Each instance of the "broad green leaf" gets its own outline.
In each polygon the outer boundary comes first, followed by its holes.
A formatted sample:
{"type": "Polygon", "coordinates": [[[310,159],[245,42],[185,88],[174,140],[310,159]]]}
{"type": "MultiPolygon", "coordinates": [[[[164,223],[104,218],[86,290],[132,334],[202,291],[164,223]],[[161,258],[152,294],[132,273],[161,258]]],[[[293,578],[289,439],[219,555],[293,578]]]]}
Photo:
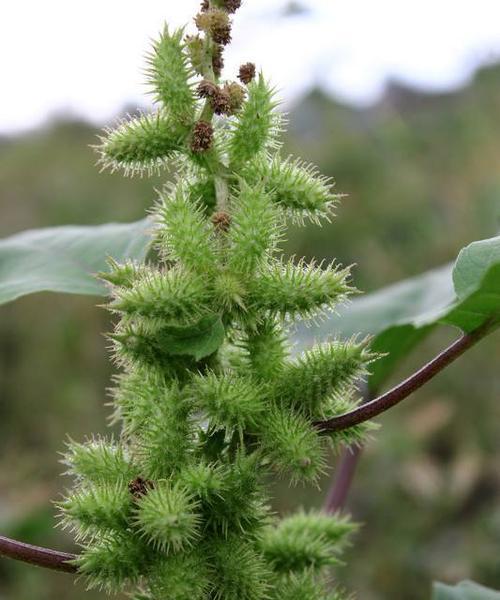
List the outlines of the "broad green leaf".
{"type": "Polygon", "coordinates": [[[432,600],[500,600],[500,592],[493,591],[471,581],[464,581],[454,586],[451,586],[440,583],[433,583],[433,591],[432,600]]]}
{"type": "Polygon", "coordinates": [[[0,240],[0,305],[25,295],[36,292],[46,291],[96,295],[106,295],[106,288],[94,277],[95,273],[108,270],[106,259],[111,256],[118,261],[129,259],[141,260],[145,257],[150,241],[148,231],[151,227],[151,223],[147,218],[133,223],[121,224],[113,223],[96,226],[65,226],[26,231],[0,240]]]}
{"type": "Polygon", "coordinates": [[[163,328],[157,338],[158,344],[162,351],[172,355],[186,355],[193,356],[195,360],[199,360],[214,353],[223,343],[225,335],[225,330],[223,324],[219,315],[211,315],[203,317],[197,324],[191,326],[181,327],[168,326],[163,328]]]}
{"type": "Polygon", "coordinates": [[[296,329],[300,345],[308,345],[314,339],[327,338],[337,334],[347,337],[359,333],[374,335],[372,350],[388,354],[373,364],[369,384],[371,391],[377,390],[391,374],[401,358],[406,355],[439,323],[452,325],[468,333],[489,319],[500,321],[500,236],[472,243],[461,251],[455,264],[442,267],[359,298],[319,325],[310,327],[302,325],[296,329]]]}

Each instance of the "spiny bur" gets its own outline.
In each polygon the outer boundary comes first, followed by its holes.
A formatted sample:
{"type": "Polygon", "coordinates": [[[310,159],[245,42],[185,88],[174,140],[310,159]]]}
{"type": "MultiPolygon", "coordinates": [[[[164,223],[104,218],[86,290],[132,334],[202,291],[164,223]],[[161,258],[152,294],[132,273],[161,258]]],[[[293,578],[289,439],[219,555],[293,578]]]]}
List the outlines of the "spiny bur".
{"type": "Polygon", "coordinates": [[[76,483],[59,504],[63,525],[74,530],[82,550],[75,564],[90,586],[113,592],[130,592],[136,600],[340,600],[347,596],[331,587],[331,571],[355,526],[341,516],[302,512],[279,520],[270,508],[269,475],[274,472],[293,483],[315,483],[326,468],[328,447],[362,442],[370,426],[365,425],[321,436],[313,423],[351,410],[356,404],[356,384],[374,358],[365,340],[334,341],[293,357],[288,342],[288,327],[295,318],[313,318],[331,310],[352,292],[348,269],[280,257],[280,248],[287,220],[319,222],[330,217],[338,199],[331,182],[300,161],[280,156],[278,137],[282,128],[274,91],[252,62],[240,66],[238,81],[220,81],[224,47],[231,39],[232,14],[240,7],[240,0],[205,0],[195,20],[198,32],[193,35],[164,27],[148,58],[147,75],[156,111],[131,118],[106,131],[98,148],[102,166],[129,174],[157,171],[172,163],[178,175],[160,191],[153,213],[157,262],[119,264],[110,260],[109,271],[100,275],[109,287],[109,309],[116,318],[115,330],[109,336],[114,360],[121,371],[112,388],[113,422],[122,424],[118,441],[95,438],[82,444],[70,442],[63,462],[76,483]]]}

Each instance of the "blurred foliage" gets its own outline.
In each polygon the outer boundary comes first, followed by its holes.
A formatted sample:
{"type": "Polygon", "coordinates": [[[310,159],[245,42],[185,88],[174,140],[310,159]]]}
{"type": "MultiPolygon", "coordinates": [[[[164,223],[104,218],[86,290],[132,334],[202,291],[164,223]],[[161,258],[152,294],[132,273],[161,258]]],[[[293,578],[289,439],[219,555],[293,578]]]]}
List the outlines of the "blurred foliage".
{"type": "MultiPolygon", "coordinates": [[[[320,229],[293,229],[286,251],[319,259],[337,256],[345,264],[356,263],[355,280],[359,288],[369,291],[454,259],[458,249],[471,241],[497,234],[500,220],[500,67],[483,69],[468,89],[448,95],[427,95],[392,85],[381,103],[365,111],[344,107],[316,91],[293,108],[285,150],[317,163],[323,172],[335,177],[339,191],[348,193],[333,223],[320,229]]],[[[364,455],[348,506],[363,527],[338,577],[364,600],[419,600],[430,597],[431,580],[454,581],[470,578],[500,590],[500,439],[498,435],[500,384],[498,369],[500,354],[498,335],[487,340],[405,404],[381,419],[383,426],[364,455]]],[[[54,528],[54,511],[50,504],[67,482],[58,476],[63,469],[58,460],[66,434],[77,440],[106,430],[105,390],[111,375],[103,333],[111,328],[104,310],[95,307],[96,298],[38,294],[0,308],[0,531],[27,541],[71,550],[71,539],[54,528]]],[[[5,236],[23,229],[72,223],[84,224],[141,219],[161,179],[124,179],[121,175],[99,174],[89,145],[95,143],[95,129],[84,123],[62,120],[33,133],[0,141],[0,235],[5,236]]],[[[0,597],[18,600],[101,599],[97,592],[86,593],[65,576],[6,561],[0,561],[0,597]]],[[[399,370],[398,377],[404,376],[448,342],[455,333],[443,330],[434,334],[399,370]]],[[[295,505],[319,505],[322,499],[316,490],[297,488],[291,492],[278,486],[276,506],[285,511],[295,505]]]]}

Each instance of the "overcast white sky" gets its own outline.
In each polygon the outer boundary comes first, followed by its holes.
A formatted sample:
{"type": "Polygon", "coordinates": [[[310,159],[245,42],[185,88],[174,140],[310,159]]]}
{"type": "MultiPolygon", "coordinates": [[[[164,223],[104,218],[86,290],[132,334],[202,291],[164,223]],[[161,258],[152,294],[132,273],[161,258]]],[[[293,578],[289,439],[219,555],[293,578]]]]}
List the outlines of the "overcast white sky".
{"type": "MultiPolygon", "coordinates": [[[[500,59],[500,0],[298,0],[308,10],[291,17],[283,17],[286,0],[246,0],[237,15],[234,31],[235,42],[228,53],[226,77],[234,77],[238,63],[249,60],[256,62],[281,90],[282,98],[289,104],[313,85],[318,84],[344,101],[360,104],[372,103],[381,93],[385,81],[391,77],[423,88],[439,90],[460,85],[469,79],[479,63],[500,59]]],[[[0,29],[0,132],[13,132],[35,126],[56,113],[68,112],[100,122],[110,119],[127,103],[145,103],[141,71],[145,51],[165,20],[175,25],[187,23],[197,9],[200,0],[84,0],[18,0],[10,2],[3,1],[0,29]]]]}

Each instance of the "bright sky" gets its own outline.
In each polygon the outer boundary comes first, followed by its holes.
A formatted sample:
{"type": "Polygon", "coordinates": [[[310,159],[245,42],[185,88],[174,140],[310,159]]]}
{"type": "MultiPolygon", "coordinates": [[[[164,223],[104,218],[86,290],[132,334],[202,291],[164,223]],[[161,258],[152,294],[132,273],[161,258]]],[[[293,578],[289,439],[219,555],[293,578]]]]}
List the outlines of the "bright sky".
{"type": "MultiPolygon", "coordinates": [[[[300,0],[296,3],[308,9],[300,14],[283,17],[288,0],[244,0],[244,7],[237,13],[234,31],[235,42],[228,53],[226,77],[234,77],[239,62],[254,61],[278,87],[286,103],[292,102],[313,85],[318,84],[344,101],[365,105],[376,100],[389,77],[424,88],[439,90],[460,85],[469,79],[479,63],[500,59],[500,0],[300,0]]],[[[141,71],[150,38],[155,36],[164,20],[177,26],[188,22],[196,12],[200,0],[143,0],[137,3],[130,0],[18,0],[4,3],[0,24],[0,132],[13,132],[35,126],[56,113],[68,112],[101,122],[112,118],[125,104],[145,102],[141,71]]]]}

